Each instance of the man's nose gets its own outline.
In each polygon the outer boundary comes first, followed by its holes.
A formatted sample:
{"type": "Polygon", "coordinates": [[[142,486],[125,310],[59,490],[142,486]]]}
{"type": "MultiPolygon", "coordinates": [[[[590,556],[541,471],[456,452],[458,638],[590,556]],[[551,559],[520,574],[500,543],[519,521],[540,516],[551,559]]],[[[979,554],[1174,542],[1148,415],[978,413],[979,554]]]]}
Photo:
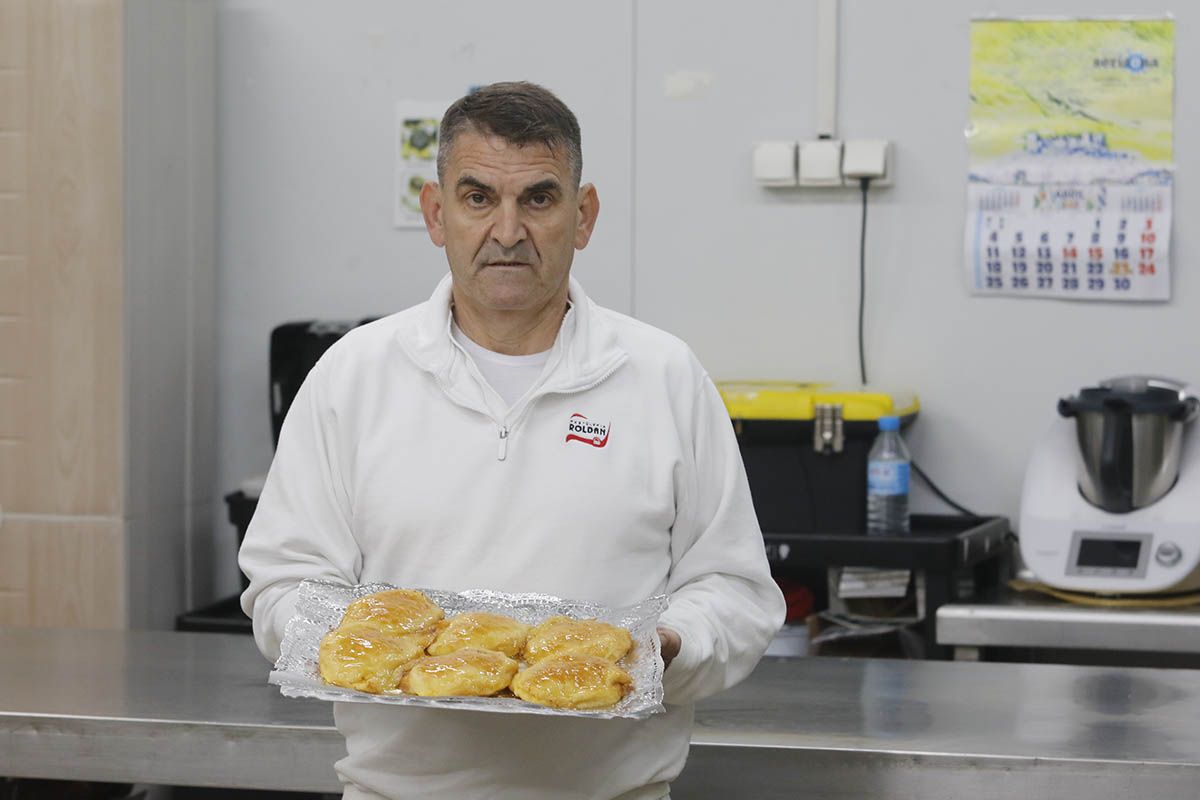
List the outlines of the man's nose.
{"type": "Polygon", "coordinates": [[[507,249],[514,247],[524,240],[527,234],[519,205],[514,201],[505,201],[498,206],[492,230],[492,236],[499,245],[507,249]]]}

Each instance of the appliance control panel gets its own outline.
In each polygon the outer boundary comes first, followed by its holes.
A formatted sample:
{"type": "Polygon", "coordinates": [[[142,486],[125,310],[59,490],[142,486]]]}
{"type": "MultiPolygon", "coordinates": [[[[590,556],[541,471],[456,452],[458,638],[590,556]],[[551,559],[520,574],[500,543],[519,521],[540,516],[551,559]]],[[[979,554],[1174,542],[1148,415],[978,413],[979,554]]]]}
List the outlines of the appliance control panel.
{"type": "Polygon", "coordinates": [[[1099,531],[1077,530],[1073,532],[1066,573],[1070,575],[1139,578],[1145,577],[1151,555],[1153,535],[1149,533],[1119,533],[1099,531]]]}

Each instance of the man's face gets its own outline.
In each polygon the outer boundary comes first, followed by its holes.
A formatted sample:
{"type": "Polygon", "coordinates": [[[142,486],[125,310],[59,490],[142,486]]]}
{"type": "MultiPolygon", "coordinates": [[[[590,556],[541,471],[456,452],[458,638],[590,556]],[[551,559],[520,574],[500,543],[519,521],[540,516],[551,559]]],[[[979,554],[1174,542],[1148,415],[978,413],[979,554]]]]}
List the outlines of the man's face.
{"type": "Polygon", "coordinates": [[[445,249],[453,277],[455,302],[469,304],[476,313],[514,311],[535,314],[560,298],[565,303],[568,276],[575,249],[586,247],[599,209],[595,189],[590,184],[575,188],[564,148],[553,151],[541,142],[517,146],[502,138],[468,131],[459,134],[454,140],[441,185],[426,182],[419,198],[432,242],[445,249]]]}

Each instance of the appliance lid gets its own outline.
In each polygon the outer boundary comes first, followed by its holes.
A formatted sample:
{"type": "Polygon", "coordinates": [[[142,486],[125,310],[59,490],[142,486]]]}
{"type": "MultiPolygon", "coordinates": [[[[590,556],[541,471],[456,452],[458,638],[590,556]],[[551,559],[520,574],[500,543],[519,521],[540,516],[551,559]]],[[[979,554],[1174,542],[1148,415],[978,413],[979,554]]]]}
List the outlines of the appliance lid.
{"type": "Polygon", "coordinates": [[[1158,414],[1166,416],[1174,421],[1187,422],[1194,419],[1200,406],[1200,400],[1188,394],[1182,384],[1135,376],[1102,382],[1099,386],[1081,389],[1075,396],[1061,399],[1058,405],[1059,414],[1064,417],[1073,417],[1081,413],[1090,412],[1120,411],[1133,414],[1158,414]]]}

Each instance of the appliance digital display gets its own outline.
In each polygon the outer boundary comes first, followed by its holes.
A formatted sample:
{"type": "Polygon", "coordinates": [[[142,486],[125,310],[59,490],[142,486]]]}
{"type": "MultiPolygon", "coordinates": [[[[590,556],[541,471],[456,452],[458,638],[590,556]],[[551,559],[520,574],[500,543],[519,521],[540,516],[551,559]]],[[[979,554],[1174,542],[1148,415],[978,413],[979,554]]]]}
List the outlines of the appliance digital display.
{"type": "Polygon", "coordinates": [[[1076,564],[1080,567],[1112,568],[1133,570],[1138,567],[1142,543],[1141,539],[1096,539],[1084,538],[1079,541],[1079,548],[1076,564]]]}

